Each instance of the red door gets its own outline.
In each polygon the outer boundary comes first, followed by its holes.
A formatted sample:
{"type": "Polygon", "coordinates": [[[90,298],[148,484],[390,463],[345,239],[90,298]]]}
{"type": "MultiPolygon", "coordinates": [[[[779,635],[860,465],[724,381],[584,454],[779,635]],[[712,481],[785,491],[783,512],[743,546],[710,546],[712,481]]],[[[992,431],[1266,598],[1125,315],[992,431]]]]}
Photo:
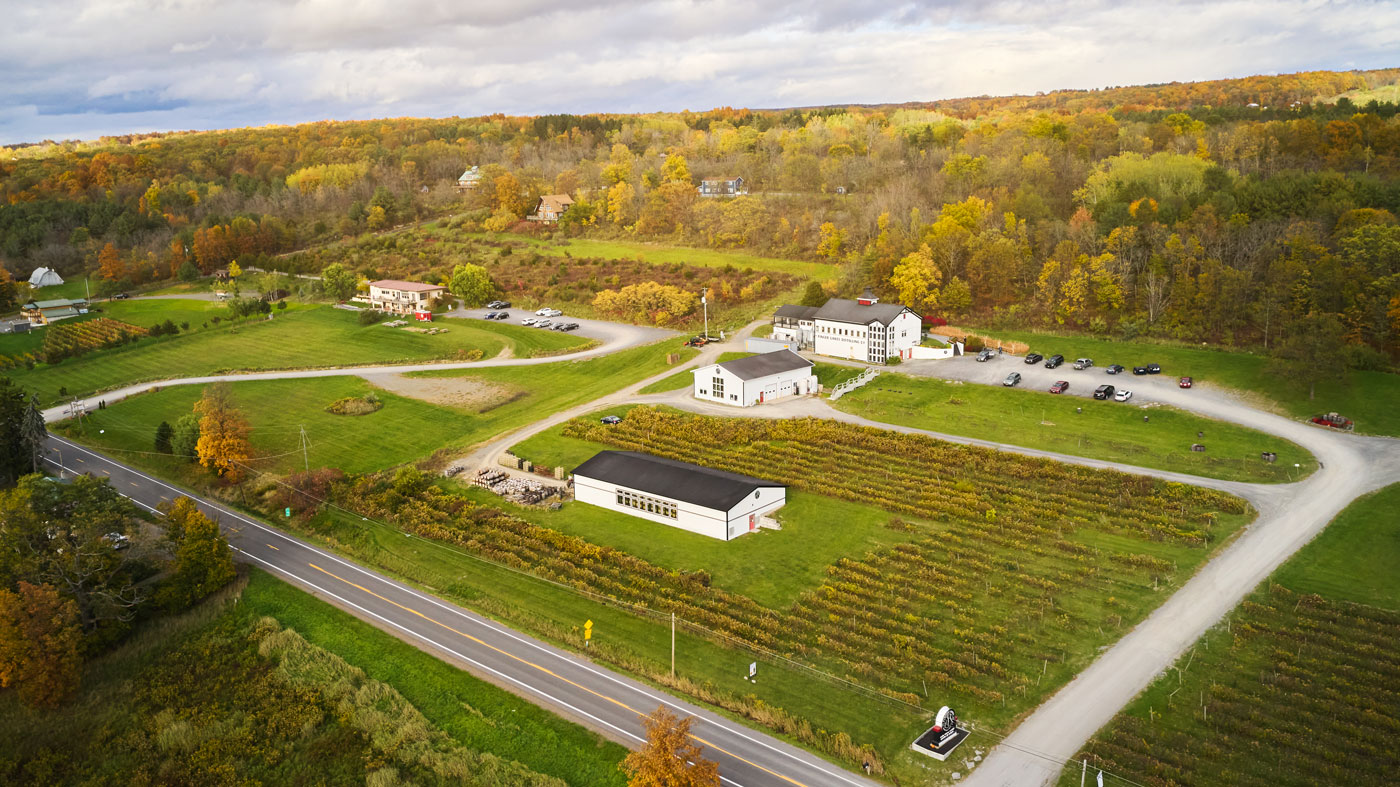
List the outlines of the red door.
{"type": "Polygon", "coordinates": [[[756,515],[750,513],[749,518],[749,531],[752,532],[756,530],[756,515]]]}

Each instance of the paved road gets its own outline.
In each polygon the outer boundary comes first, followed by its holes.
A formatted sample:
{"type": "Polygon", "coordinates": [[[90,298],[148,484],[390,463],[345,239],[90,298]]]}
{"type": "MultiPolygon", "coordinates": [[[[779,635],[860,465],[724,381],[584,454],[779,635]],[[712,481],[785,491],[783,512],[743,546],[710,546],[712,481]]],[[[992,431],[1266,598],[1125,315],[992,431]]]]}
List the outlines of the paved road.
{"type": "Polygon", "coordinates": [[[50,436],[48,462],[66,471],[108,477],[116,489],[149,511],[184,494],[196,500],[205,513],[218,520],[241,557],[375,625],[538,704],[595,729],[632,748],[643,740],[641,716],[664,704],[682,716],[694,716],[693,737],[719,765],[723,782],[732,787],[873,787],[876,783],[837,768],[809,753],[670,696],[624,676],[326,552],[266,524],[154,478],[62,438],[50,436]]]}
{"type": "MultiPolygon", "coordinates": [[[[109,404],[140,393],[175,385],[200,385],[218,382],[237,382],[280,379],[293,379],[393,373],[399,374],[418,371],[463,369],[504,366],[525,366],[591,358],[650,343],[665,337],[680,335],[668,330],[595,320],[591,320],[576,333],[599,340],[599,345],[578,352],[535,358],[497,358],[465,362],[439,362],[338,367],[315,369],[268,371],[172,378],[135,384],[94,395],[79,401],[77,406],[94,411],[101,400],[109,404]]],[[[69,403],[44,410],[45,420],[52,421],[65,418],[73,404],[69,403]]]]}

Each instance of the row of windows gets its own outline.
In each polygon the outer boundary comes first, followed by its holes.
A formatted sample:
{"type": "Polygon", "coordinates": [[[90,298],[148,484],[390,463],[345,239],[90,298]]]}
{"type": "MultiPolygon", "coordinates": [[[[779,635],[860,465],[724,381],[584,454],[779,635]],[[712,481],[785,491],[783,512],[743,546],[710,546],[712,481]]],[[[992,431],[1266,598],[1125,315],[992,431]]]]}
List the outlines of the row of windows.
{"type": "Polygon", "coordinates": [[[621,489],[617,489],[617,504],[674,519],[677,519],[677,511],[675,502],[666,501],[621,489]]]}

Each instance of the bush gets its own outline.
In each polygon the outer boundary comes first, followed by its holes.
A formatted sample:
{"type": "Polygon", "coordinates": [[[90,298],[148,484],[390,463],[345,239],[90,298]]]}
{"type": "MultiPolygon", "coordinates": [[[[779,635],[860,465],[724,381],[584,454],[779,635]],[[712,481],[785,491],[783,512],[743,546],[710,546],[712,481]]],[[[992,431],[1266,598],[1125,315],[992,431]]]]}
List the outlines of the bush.
{"type": "Polygon", "coordinates": [[[964,345],[965,352],[975,353],[980,351],[985,348],[985,343],[982,337],[973,335],[975,336],[968,336],[964,345]]]}
{"type": "Polygon", "coordinates": [[[361,326],[367,326],[376,324],[382,321],[386,315],[383,312],[372,309],[360,310],[358,317],[358,321],[361,326]]]}

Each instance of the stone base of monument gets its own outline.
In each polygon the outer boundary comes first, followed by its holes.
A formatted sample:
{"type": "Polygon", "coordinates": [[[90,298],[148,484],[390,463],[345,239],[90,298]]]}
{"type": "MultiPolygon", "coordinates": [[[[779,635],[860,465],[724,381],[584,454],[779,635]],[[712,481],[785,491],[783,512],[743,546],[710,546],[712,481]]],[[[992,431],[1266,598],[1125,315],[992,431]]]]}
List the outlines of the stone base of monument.
{"type": "Polygon", "coordinates": [[[911,748],[916,751],[942,761],[946,759],[970,734],[966,729],[958,728],[944,738],[944,733],[935,733],[931,728],[922,735],[912,744],[911,748]]]}

